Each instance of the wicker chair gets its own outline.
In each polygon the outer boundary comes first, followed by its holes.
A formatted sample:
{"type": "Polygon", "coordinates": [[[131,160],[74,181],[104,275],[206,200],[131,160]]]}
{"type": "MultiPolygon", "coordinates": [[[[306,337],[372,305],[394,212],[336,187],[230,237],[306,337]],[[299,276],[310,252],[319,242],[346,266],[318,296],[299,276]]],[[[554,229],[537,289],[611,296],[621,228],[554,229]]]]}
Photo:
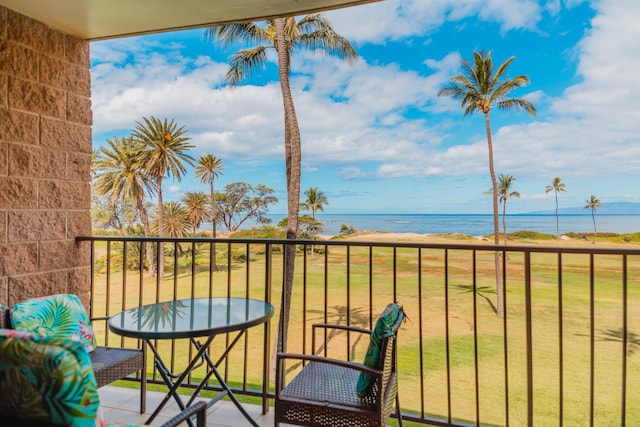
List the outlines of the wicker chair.
{"type": "MultiPolygon", "coordinates": [[[[277,427],[281,422],[298,425],[311,426],[386,427],[394,404],[400,427],[402,427],[402,421],[398,395],[396,349],[397,330],[405,317],[401,311],[399,317],[392,327],[393,334],[382,341],[381,354],[377,369],[372,369],[360,363],[310,355],[279,353],[276,360],[275,422],[277,427]],[[356,386],[361,371],[375,376],[376,381],[371,392],[364,398],[357,397],[356,386]],[[287,385],[285,379],[287,360],[305,363],[303,368],[287,385]]],[[[341,325],[313,324],[312,348],[315,352],[315,338],[317,330],[333,329],[369,334],[373,332],[367,329],[341,325]]]]}
{"type": "MultiPolygon", "coordinates": [[[[99,387],[103,387],[127,376],[140,371],[141,381],[140,413],[146,412],[146,347],[144,342],[141,349],[129,349],[109,347],[102,347],[98,346],[90,355],[95,376],[99,387]]],[[[10,309],[0,307],[0,328],[7,329],[12,329],[10,314],[10,309]]],[[[98,320],[106,320],[106,318],[95,318],[91,321],[98,320]]]]}

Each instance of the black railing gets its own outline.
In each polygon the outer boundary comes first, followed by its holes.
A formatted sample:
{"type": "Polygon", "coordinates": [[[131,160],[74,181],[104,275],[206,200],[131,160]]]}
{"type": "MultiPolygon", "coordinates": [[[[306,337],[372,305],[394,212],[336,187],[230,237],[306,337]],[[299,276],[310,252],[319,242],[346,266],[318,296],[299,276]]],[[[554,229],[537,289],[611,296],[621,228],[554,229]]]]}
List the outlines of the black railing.
{"type": "MultiPolygon", "coordinates": [[[[496,425],[640,425],[640,331],[640,293],[640,248],[497,246],[482,244],[448,244],[335,241],[295,241],[298,248],[288,336],[288,352],[311,353],[311,324],[325,322],[372,327],[377,314],[391,301],[402,303],[410,320],[399,330],[399,391],[404,420],[439,426],[496,425]],[[495,258],[499,252],[505,316],[497,316],[495,258]]],[[[82,237],[92,244],[92,316],[112,315],[121,310],[146,303],[204,296],[241,296],[270,300],[276,307],[270,335],[275,339],[284,273],[282,247],[292,241],[265,239],[153,239],[110,237],[82,237]],[[167,255],[164,277],[146,277],[143,243],[151,239],[156,253],[161,242],[167,255]],[[218,271],[212,268],[214,246],[218,271]]],[[[261,384],[274,348],[264,349],[264,332],[250,330],[242,345],[238,345],[222,372],[238,393],[265,399],[273,397],[273,383],[261,384]]],[[[367,345],[337,334],[321,350],[324,354],[362,359],[367,345]]],[[[160,350],[168,354],[172,370],[179,370],[187,361],[188,344],[178,341],[160,350]]],[[[110,334],[105,328],[101,332],[106,343],[133,346],[138,344],[110,334]]],[[[200,373],[190,375],[188,385],[196,388],[200,373]]],[[[149,366],[150,381],[162,383],[149,366]]]]}

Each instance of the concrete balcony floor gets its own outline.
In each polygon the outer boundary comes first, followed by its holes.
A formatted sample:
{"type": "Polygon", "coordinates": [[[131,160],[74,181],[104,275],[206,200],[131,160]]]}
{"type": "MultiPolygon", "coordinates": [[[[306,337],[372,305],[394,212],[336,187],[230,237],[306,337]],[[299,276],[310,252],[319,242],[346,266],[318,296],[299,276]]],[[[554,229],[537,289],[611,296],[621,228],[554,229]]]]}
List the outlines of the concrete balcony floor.
{"type": "MultiPolygon", "coordinates": [[[[127,388],[112,386],[107,386],[99,389],[99,393],[103,417],[107,422],[122,423],[143,424],[149,416],[161,402],[165,395],[163,392],[147,391],[147,414],[139,414],[140,394],[138,389],[127,388]]],[[[225,398],[207,410],[207,427],[229,427],[248,426],[249,424],[232,402],[225,398]]],[[[273,407],[268,414],[263,416],[260,405],[242,404],[260,427],[274,427],[273,407]]],[[[171,399],[160,414],[153,421],[152,425],[161,425],[179,412],[179,408],[175,400],[171,399]]]]}

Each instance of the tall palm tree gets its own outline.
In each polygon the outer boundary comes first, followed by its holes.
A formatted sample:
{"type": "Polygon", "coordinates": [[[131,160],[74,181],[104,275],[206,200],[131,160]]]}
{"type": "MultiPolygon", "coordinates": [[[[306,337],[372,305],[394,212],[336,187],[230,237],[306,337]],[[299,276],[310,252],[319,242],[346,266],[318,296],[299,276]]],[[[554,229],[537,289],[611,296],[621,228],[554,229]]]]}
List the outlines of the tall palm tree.
{"type": "Polygon", "coordinates": [[[590,199],[585,199],[586,205],[585,203],[584,209],[590,209],[591,211],[594,228],[594,235],[593,244],[597,243],[596,242],[597,234],[596,226],[595,213],[597,209],[602,207],[602,205],[600,201],[595,195],[591,195],[590,199]]]}
{"type": "MultiPolygon", "coordinates": [[[[495,72],[491,53],[473,51],[473,62],[462,60],[463,73],[452,77],[450,83],[438,92],[438,96],[446,96],[461,100],[461,105],[464,109],[465,116],[477,111],[484,114],[488,148],[489,168],[492,184],[494,231],[494,244],[499,245],[498,196],[498,187],[494,167],[492,138],[489,113],[493,107],[508,111],[520,109],[525,109],[531,116],[535,116],[536,108],[529,100],[521,98],[510,98],[509,94],[514,90],[527,84],[529,80],[528,75],[520,75],[511,79],[505,79],[507,69],[514,60],[513,56],[500,65],[495,72]]],[[[497,309],[499,317],[504,315],[504,305],[502,291],[501,269],[499,253],[497,251],[494,258],[495,262],[497,297],[497,309]]]]}
{"type": "Polygon", "coordinates": [[[550,191],[554,191],[555,197],[555,209],[557,232],[557,240],[561,239],[560,238],[559,220],[558,197],[558,192],[569,192],[566,188],[564,183],[561,182],[561,178],[556,177],[552,180],[552,184],[546,187],[545,193],[549,193],[550,191]]]}
{"type": "Polygon", "coordinates": [[[515,178],[510,175],[505,175],[501,174],[498,178],[499,178],[499,185],[498,183],[499,191],[499,200],[503,205],[503,212],[502,216],[503,226],[504,244],[507,245],[506,217],[506,210],[507,200],[512,197],[520,198],[520,193],[516,191],[511,191],[511,187],[515,178]]]}
{"type": "MultiPolygon", "coordinates": [[[[143,122],[136,122],[136,126],[131,136],[145,145],[142,157],[146,173],[152,176],[156,184],[158,229],[159,237],[164,237],[164,218],[162,184],[165,177],[174,178],[179,181],[186,171],[184,163],[193,164],[193,159],[186,151],[195,147],[187,142],[190,138],[184,136],[187,132],[184,126],[178,127],[174,120],[168,121],[167,119],[161,120],[152,116],[151,118],[143,117],[143,122]]],[[[161,243],[158,252],[158,274],[163,278],[164,266],[164,255],[163,246],[161,243]]]]}
{"type": "MultiPolygon", "coordinates": [[[[206,30],[207,38],[228,46],[236,42],[243,42],[257,46],[236,52],[232,57],[230,66],[225,79],[231,85],[236,85],[253,72],[263,67],[267,60],[268,49],[275,49],[284,109],[284,135],[288,214],[287,239],[296,239],[298,226],[301,166],[301,137],[291,91],[289,79],[291,55],[299,48],[318,50],[352,61],[358,58],[356,51],[348,41],[333,30],[329,23],[321,14],[306,15],[297,22],[295,17],[278,18],[265,21],[261,24],[253,23],[241,23],[212,27],[206,30]]],[[[295,257],[295,245],[285,245],[285,282],[276,348],[280,352],[286,349],[286,337],[291,295],[293,284],[295,257]]]]}
{"type": "MultiPolygon", "coordinates": [[[[95,176],[94,189],[100,195],[110,194],[113,201],[117,199],[125,200],[134,200],[141,220],[145,236],[150,237],[151,233],[148,214],[144,201],[145,193],[152,196],[156,190],[152,180],[148,174],[144,173],[142,159],[143,146],[130,138],[114,138],[107,141],[107,146],[102,147],[92,156],[93,172],[95,176]]],[[[151,242],[147,242],[147,250],[148,272],[150,276],[154,275],[155,265],[153,255],[153,246],[151,242]]]]}
{"type": "Polygon", "coordinates": [[[191,225],[192,231],[194,235],[203,222],[209,221],[210,215],[210,207],[209,196],[203,192],[185,192],[181,198],[181,202],[183,203],[187,213],[187,217],[191,225]]]}
{"type": "Polygon", "coordinates": [[[313,222],[315,222],[315,215],[317,211],[323,211],[324,207],[325,206],[329,205],[328,200],[326,196],[323,192],[318,190],[318,187],[312,187],[305,191],[306,200],[300,204],[300,208],[304,210],[311,210],[313,222]]]}
{"type": "MultiPolygon", "coordinates": [[[[209,183],[210,187],[211,212],[212,230],[212,236],[215,240],[217,233],[216,227],[218,218],[218,212],[215,199],[214,184],[215,180],[221,175],[223,174],[224,167],[222,163],[222,159],[216,157],[210,154],[199,157],[195,170],[196,177],[199,178],[202,183],[209,183]]],[[[218,271],[218,267],[216,261],[216,245],[214,241],[211,248],[211,267],[213,271],[218,271]]]]}

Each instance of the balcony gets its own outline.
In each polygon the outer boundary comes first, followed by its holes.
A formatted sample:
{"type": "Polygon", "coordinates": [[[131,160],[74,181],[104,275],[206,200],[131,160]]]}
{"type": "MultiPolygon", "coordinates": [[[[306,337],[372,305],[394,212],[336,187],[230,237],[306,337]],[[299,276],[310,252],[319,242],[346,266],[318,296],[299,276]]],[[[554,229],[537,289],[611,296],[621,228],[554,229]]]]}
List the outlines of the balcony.
{"type": "MultiPolygon", "coordinates": [[[[354,242],[336,241],[298,241],[287,351],[311,354],[311,324],[325,322],[371,327],[377,315],[390,300],[401,303],[410,319],[399,330],[399,390],[403,419],[422,425],[453,426],[486,425],[635,425],[640,423],[640,395],[634,393],[640,382],[639,338],[633,331],[640,327],[640,250],[563,247],[354,242]],[[504,289],[505,317],[497,316],[494,256],[499,251],[504,289]]],[[[158,301],[207,296],[248,297],[269,300],[277,309],[271,324],[269,348],[264,349],[264,328],[253,328],[220,369],[235,391],[257,407],[257,417],[269,424],[268,412],[275,382],[271,379],[263,391],[263,372],[271,370],[273,343],[276,336],[283,278],[283,240],[237,239],[151,239],[156,252],[162,244],[167,255],[164,278],[148,277],[143,269],[145,238],[80,237],[91,243],[92,316],[112,315],[127,308],[158,301]],[[217,271],[212,268],[211,257],[215,246],[217,271]]],[[[334,335],[320,351],[331,356],[362,360],[367,345],[348,336],[334,335]]],[[[176,371],[187,363],[187,343],[177,340],[159,348],[176,371]]],[[[110,345],[137,346],[136,340],[122,339],[97,325],[101,340],[110,345]]],[[[148,378],[152,384],[162,382],[149,361],[148,378]]],[[[199,382],[197,370],[187,381],[187,387],[195,388],[199,382]]],[[[215,394],[215,382],[205,388],[215,394]]],[[[209,422],[216,423],[215,406],[209,422]]]]}

